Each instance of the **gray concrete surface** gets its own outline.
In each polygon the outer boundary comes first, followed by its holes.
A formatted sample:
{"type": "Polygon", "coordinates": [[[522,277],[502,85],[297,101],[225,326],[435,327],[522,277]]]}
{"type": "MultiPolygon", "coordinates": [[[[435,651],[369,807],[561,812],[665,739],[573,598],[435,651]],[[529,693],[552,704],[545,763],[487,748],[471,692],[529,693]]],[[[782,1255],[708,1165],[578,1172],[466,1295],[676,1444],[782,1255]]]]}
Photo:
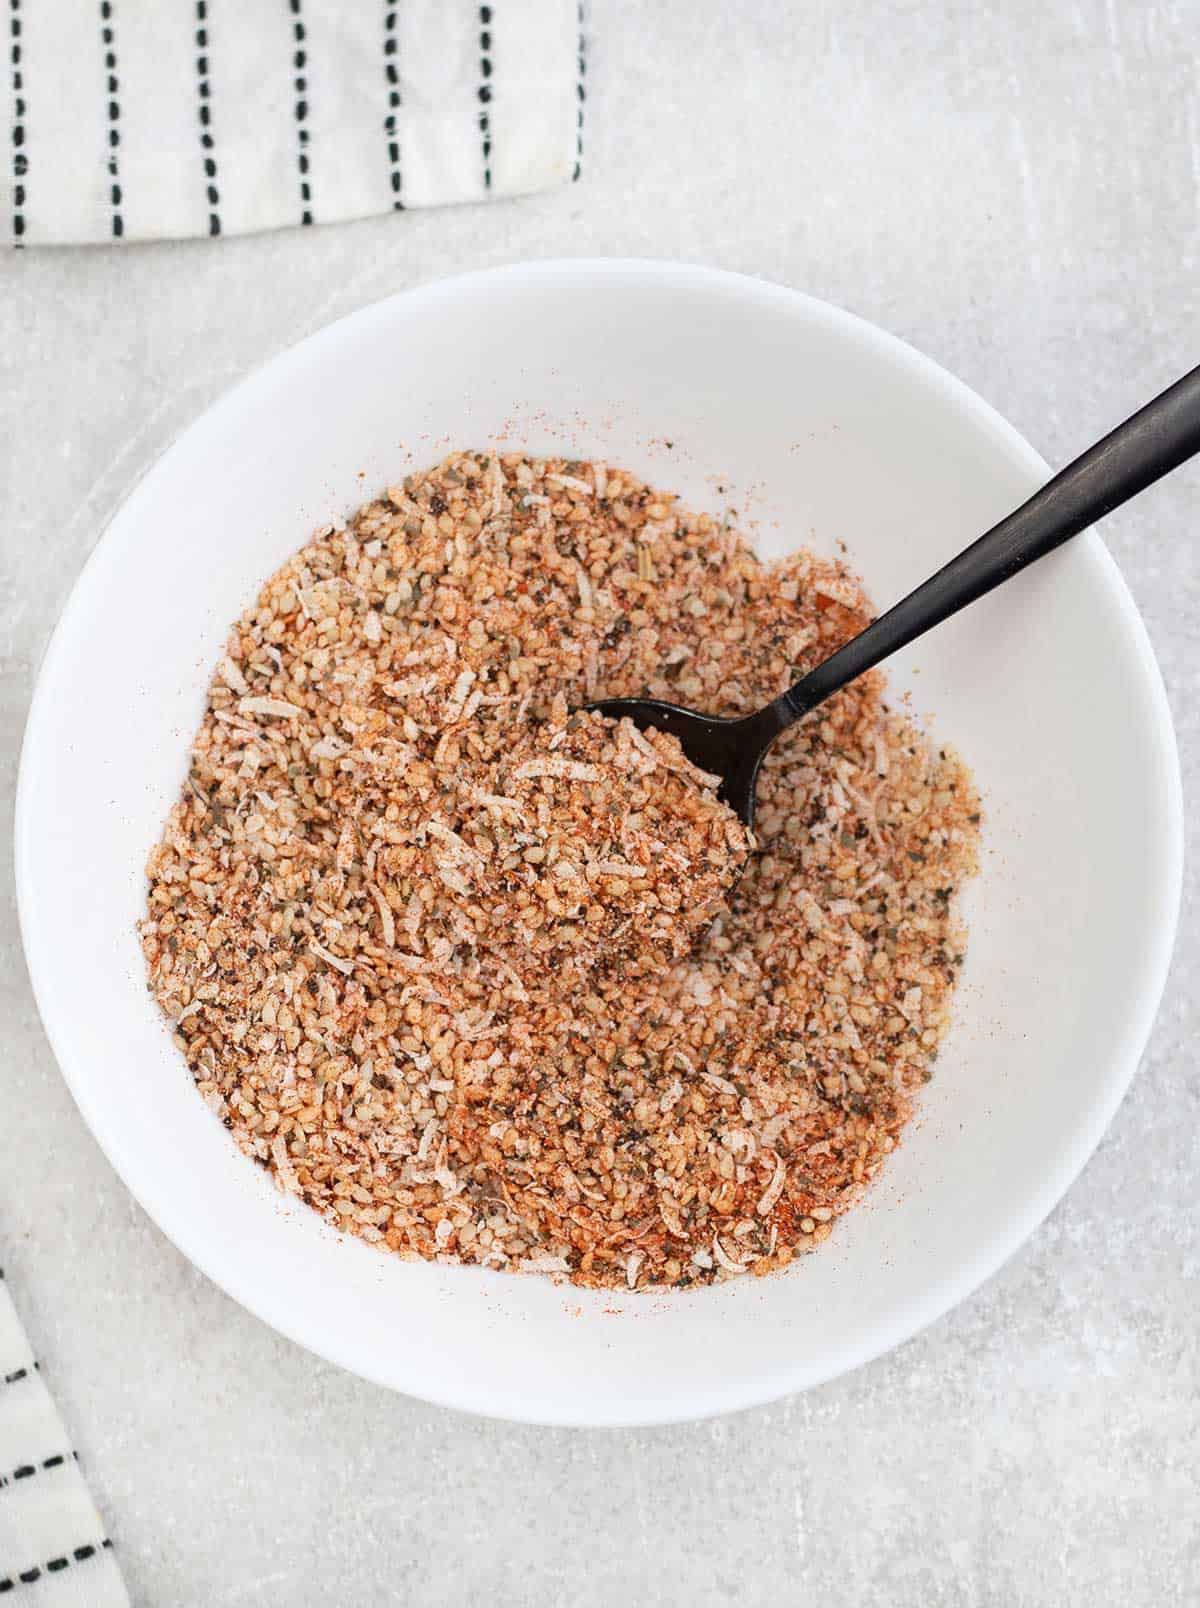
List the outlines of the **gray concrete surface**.
{"type": "MultiPolygon", "coordinates": [[[[35,1015],[20,955],[7,857],[3,864],[3,1069],[0,1073],[0,1238],[12,1287],[108,1519],[136,1604],[180,1608],[241,1604],[705,1604],[938,1605],[1185,1604],[1200,1594],[1196,995],[1200,926],[1189,886],[1173,975],[1142,1072],[1100,1151],[1052,1218],[1005,1270],[959,1310],[895,1354],[814,1393],[716,1423],[637,1433],[549,1432],[466,1419],[375,1390],[283,1342],[192,1270],[138,1210],[89,1137],[55,1068],[35,1015]]],[[[461,268],[548,253],[642,253],[696,259],[776,278],[848,306],[910,339],[992,400],[1053,462],[1062,460],[1200,357],[1200,14],[1185,0],[1009,0],[1005,3],[838,0],[728,6],[595,0],[585,181],[569,191],[520,203],[224,243],[6,256],[0,263],[2,761],[6,828],[28,695],[43,643],[85,555],[143,467],[245,368],[334,317],[398,287],[461,268]]],[[[1109,522],[1105,533],[1146,616],[1175,709],[1190,797],[1200,781],[1200,468],[1188,469],[1109,522]]]]}

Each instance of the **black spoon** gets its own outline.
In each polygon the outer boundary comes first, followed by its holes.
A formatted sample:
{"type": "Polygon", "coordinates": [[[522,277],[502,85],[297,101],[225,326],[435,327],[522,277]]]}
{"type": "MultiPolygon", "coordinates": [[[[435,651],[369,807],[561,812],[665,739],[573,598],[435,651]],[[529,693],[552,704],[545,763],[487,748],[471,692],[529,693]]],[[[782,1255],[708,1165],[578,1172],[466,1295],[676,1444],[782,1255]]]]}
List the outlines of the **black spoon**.
{"type": "Polygon", "coordinates": [[[587,707],[611,718],[629,717],[639,728],[656,728],[677,737],[688,758],[703,770],[722,776],[721,796],[748,826],[753,824],[756,777],[762,758],[778,735],[852,680],[1043,557],[1200,451],[1200,367],[1191,371],[1070,464],[1029,499],[844,646],[764,708],[741,718],[716,717],[655,699],[624,698],[598,701],[587,707]]]}

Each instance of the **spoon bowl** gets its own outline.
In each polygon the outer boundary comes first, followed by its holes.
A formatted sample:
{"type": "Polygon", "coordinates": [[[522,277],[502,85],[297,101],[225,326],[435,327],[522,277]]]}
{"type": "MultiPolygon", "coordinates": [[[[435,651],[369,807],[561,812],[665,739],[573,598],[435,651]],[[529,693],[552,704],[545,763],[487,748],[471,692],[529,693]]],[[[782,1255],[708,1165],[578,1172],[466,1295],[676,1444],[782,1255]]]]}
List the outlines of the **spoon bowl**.
{"type": "Polygon", "coordinates": [[[628,718],[640,729],[657,729],[677,738],[687,758],[699,769],[721,778],[719,796],[749,828],[753,826],[757,774],[764,752],[780,729],[777,725],[768,733],[770,707],[742,717],[722,717],[709,715],[658,699],[621,698],[594,702],[586,708],[613,720],[628,718]]]}

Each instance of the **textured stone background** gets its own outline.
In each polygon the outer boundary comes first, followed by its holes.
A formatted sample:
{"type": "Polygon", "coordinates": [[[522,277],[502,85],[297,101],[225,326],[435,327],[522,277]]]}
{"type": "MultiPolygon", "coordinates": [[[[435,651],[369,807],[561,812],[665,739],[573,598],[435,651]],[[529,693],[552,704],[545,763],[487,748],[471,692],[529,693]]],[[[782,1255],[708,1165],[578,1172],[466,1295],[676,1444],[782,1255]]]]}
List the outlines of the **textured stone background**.
{"type": "MultiPolygon", "coordinates": [[[[278,1338],[192,1270],[138,1210],[83,1127],[42,1039],[19,952],[7,853],[3,877],[0,1231],[11,1286],[78,1443],[139,1606],[213,1608],[226,1604],[611,1604],[765,1603],[1007,1608],[1089,1601],[1152,1608],[1197,1601],[1200,1569],[1196,1009],[1200,924],[1188,891],[1174,972],[1143,1070],[1103,1146],[1056,1214],[1001,1274],[950,1317],[895,1354],[814,1393],[722,1421],[644,1433],[545,1432],[457,1417],[364,1385],[278,1338]]],[[[1057,463],[1199,359],[1200,15],[1187,0],[951,0],[810,0],[807,5],[595,2],[584,182],[528,202],[225,242],[0,258],[2,764],[6,831],[27,699],[42,646],[86,553],[144,466],[245,369],[332,318],[399,287],[462,268],[545,254],[647,254],[696,259],[775,278],[845,305],[910,339],[988,398],[1057,463]]],[[[1200,761],[1200,574],[1195,527],[1200,469],[1189,468],[1107,523],[1105,534],[1146,616],[1176,713],[1190,797],[1200,761]]]]}

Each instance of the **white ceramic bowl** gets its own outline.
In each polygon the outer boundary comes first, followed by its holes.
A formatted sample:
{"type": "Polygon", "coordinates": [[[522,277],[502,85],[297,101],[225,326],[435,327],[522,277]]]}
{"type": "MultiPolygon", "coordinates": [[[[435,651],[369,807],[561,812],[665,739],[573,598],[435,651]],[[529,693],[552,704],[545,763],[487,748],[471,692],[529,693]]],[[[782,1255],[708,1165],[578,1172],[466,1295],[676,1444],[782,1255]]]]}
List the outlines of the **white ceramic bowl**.
{"type": "Polygon", "coordinates": [[[229,1293],[288,1336],[366,1377],[437,1402],[525,1421],[604,1425],[680,1420],[762,1402],[848,1370],[914,1334],[990,1275],[1055,1204],[1096,1145],[1135,1069],[1160,994],[1175,926],[1181,863],[1181,796],[1171,721],[1147,636],[1119,574],[1096,536],[1082,537],[894,662],[891,673],[973,765],[986,800],[986,865],[970,896],[971,941],[953,1031],[914,1125],[868,1203],[787,1276],[661,1296],[617,1296],[483,1271],[404,1263],[340,1238],[306,1209],[286,1204],[202,1105],[147,993],[133,927],[142,909],[144,860],[182,779],[209,672],[227,628],[264,579],[321,521],[455,446],[497,444],[619,462],[701,506],[750,508],[764,553],[844,540],[881,605],[899,596],[1042,482],[1045,464],[985,403],[910,348],[853,317],[791,291],[737,276],[664,263],[570,261],[517,266],[441,282],[364,309],[279,356],[210,409],[140,482],[87,563],[46,656],[25,739],[18,806],[17,871],[25,945],[44,1024],[82,1112],[131,1191],[174,1242],[229,1293]]]}

